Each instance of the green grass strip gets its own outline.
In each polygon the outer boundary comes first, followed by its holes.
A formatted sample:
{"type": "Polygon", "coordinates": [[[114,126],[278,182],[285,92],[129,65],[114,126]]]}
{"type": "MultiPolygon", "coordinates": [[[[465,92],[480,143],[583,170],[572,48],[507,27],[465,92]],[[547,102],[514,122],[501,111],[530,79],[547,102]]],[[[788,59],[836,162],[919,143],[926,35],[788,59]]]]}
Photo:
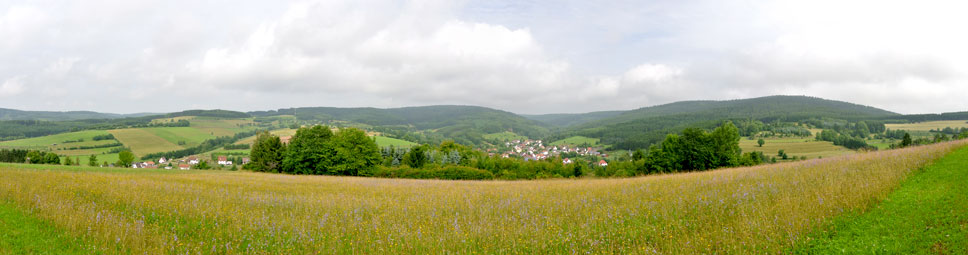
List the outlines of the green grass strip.
{"type": "Polygon", "coordinates": [[[90,254],[91,252],[82,250],[80,241],[71,237],[59,229],[43,220],[32,217],[26,214],[13,205],[7,202],[0,201],[0,254],[90,254]]]}
{"type": "Polygon", "coordinates": [[[968,146],[957,150],[928,167],[904,183],[884,201],[867,213],[844,216],[834,221],[832,228],[815,234],[814,239],[796,248],[795,252],[799,254],[968,254],[968,146]]]}

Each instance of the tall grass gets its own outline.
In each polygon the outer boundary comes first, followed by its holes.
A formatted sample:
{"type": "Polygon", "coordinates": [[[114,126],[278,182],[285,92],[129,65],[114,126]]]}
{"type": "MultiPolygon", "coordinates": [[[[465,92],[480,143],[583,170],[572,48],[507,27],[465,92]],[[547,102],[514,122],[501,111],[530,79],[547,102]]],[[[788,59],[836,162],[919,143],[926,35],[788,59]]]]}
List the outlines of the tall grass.
{"type": "Polygon", "coordinates": [[[89,244],[85,249],[113,253],[163,254],[169,253],[588,253],[776,253],[805,240],[807,234],[847,211],[862,210],[881,200],[907,176],[967,142],[961,141],[912,148],[755,167],[621,179],[542,180],[536,181],[447,181],[287,175],[238,172],[114,172],[27,169],[17,165],[0,165],[0,199],[8,200],[35,217],[43,218],[89,244]]]}

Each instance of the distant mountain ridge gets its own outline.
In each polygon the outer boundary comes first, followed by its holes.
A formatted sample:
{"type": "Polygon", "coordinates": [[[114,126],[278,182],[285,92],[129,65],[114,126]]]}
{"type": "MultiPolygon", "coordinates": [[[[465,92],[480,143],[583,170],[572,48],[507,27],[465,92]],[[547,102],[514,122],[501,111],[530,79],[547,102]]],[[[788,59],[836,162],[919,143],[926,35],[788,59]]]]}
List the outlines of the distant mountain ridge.
{"type": "MultiPolygon", "coordinates": [[[[804,96],[768,96],[755,98],[717,101],[707,100],[677,102],[624,111],[607,111],[571,114],[522,115],[486,107],[459,105],[444,105],[390,108],[376,108],[302,107],[263,111],[241,112],[225,110],[189,110],[176,113],[124,115],[85,111],[53,112],[0,109],[0,122],[4,127],[33,130],[39,127],[36,123],[22,123],[8,120],[39,120],[56,122],[43,124],[48,130],[36,134],[61,132],[95,127],[100,128],[130,125],[144,125],[154,118],[185,116],[201,116],[225,118],[254,118],[291,115],[302,124],[320,124],[361,127],[395,137],[430,143],[451,140],[470,145],[493,144],[484,135],[509,132],[533,138],[553,141],[573,136],[596,138],[614,149],[631,149],[648,147],[670,133],[676,133],[687,127],[711,128],[725,121],[795,122],[815,118],[828,118],[855,121],[861,120],[884,121],[923,121],[943,119],[968,119],[968,112],[933,114],[903,115],[878,108],[840,101],[804,96]]],[[[4,136],[15,137],[19,134],[11,133],[4,136]]],[[[22,132],[27,138],[33,135],[22,132]]]]}
{"type": "Polygon", "coordinates": [[[39,120],[58,121],[69,120],[92,119],[112,119],[121,117],[121,114],[111,114],[88,111],[68,111],[64,112],[48,111],[28,111],[0,108],[0,120],[39,120]]]}
{"type": "Polygon", "coordinates": [[[429,140],[451,139],[467,144],[479,144],[484,141],[483,136],[487,134],[509,131],[529,137],[542,137],[549,134],[549,129],[546,124],[509,112],[485,107],[456,105],[439,105],[435,106],[424,106],[380,109],[382,108],[352,108],[318,107],[289,108],[270,111],[248,112],[253,116],[294,115],[300,120],[325,122],[330,121],[347,121],[379,127],[380,132],[400,132],[404,130],[422,131],[426,134],[432,136],[440,136],[429,140]]]}
{"type": "Polygon", "coordinates": [[[555,138],[561,138],[573,135],[578,135],[601,139],[603,143],[609,144],[618,149],[644,148],[659,141],[668,133],[674,133],[686,127],[710,128],[726,120],[753,120],[765,122],[782,121],[798,121],[814,118],[830,118],[850,120],[870,120],[903,117],[903,115],[877,108],[845,102],[805,96],[769,96],[765,97],[718,101],[684,101],[648,107],[627,111],[615,116],[588,122],[570,127],[565,131],[558,133],[555,138]]]}

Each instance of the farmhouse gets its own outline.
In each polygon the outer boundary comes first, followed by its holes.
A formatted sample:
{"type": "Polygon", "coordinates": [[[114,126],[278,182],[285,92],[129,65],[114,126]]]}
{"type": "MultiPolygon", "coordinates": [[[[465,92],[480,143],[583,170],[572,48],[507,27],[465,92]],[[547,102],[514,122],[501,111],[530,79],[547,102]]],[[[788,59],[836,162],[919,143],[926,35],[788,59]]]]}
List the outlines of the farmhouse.
{"type": "Polygon", "coordinates": [[[194,165],[199,163],[199,159],[195,156],[191,156],[188,158],[188,162],[190,165],[194,165]]]}
{"type": "Polygon", "coordinates": [[[600,160],[598,163],[599,166],[603,167],[608,166],[608,163],[604,160],[600,160]]]}
{"type": "Polygon", "coordinates": [[[289,144],[290,139],[291,141],[292,136],[284,136],[280,137],[280,140],[282,144],[289,144]]]}
{"type": "Polygon", "coordinates": [[[179,164],[179,169],[182,170],[189,170],[191,166],[188,164],[179,164]]]}
{"type": "Polygon", "coordinates": [[[232,161],[229,161],[226,156],[218,156],[217,163],[220,165],[232,165],[232,161]]]}
{"type": "Polygon", "coordinates": [[[248,164],[250,161],[251,160],[247,157],[243,157],[242,160],[242,164],[245,165],[243,164],[248,164]]]}
{"type": "Polygon", "coordinates": [[[570,164],[574,162],[570,159],[570,158],[566,158],[563,160],[563,164],[570,164]]]}
{"type": "Polygon", "coordinates": [[[167,162],[167,159],[165,157],[161,157],[158,161],[159,164],[163,164],[167,162]]]}

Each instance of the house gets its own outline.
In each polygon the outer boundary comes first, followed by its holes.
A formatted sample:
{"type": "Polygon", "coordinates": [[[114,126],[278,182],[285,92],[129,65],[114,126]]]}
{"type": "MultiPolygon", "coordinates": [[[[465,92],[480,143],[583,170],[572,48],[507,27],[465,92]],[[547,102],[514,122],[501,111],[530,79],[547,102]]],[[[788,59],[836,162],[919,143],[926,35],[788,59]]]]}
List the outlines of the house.
{"type": "Polygon", "coordinates": [[[164,157],[161,157],[158,161],[159,164],[164,164],[169,161],[164,157]]]}
{"type": "Polygon", "coordinates": [[[605,167],[609,164],[604,160],[600,160],[598,163],[598,165],[602,167],[605,167]]]}
{"type": "Polygon", "coordinates": [[[179,164],[179,169],[182,170],[189,170],[191,166],[188,164],[179,164]]]}
{"type": "Polygon", "coordinates": [[[280,140],[282,144],[289,144],[290,140],[291,140],[292,136],[284,136],[280,137],[280,140]]]}
{"type": "Polygon", "coordinates": [[[232,162],[228,160],[226,156],[218,156],[217,160],[217,164],[222,165],[232,165],[232,162]]]}
{"type": "Polygon", "coordinates": [[[574,162],[570,159],[570,158],[566,158],[563,160],[563,164],[570,164],[574,162]]]}
{"type": "Polygon", "coordinates": [[[199,159],[195,156],[191,156],[188,158],[188,162],[190,165],[194,165],[199,163],[199,159]]]}
{"type": "Polygon", "coordinates": [[[248,164],[250,161],[251,160],[247,157],[243,157],[242,160],[242,164],[248,164]]]}

